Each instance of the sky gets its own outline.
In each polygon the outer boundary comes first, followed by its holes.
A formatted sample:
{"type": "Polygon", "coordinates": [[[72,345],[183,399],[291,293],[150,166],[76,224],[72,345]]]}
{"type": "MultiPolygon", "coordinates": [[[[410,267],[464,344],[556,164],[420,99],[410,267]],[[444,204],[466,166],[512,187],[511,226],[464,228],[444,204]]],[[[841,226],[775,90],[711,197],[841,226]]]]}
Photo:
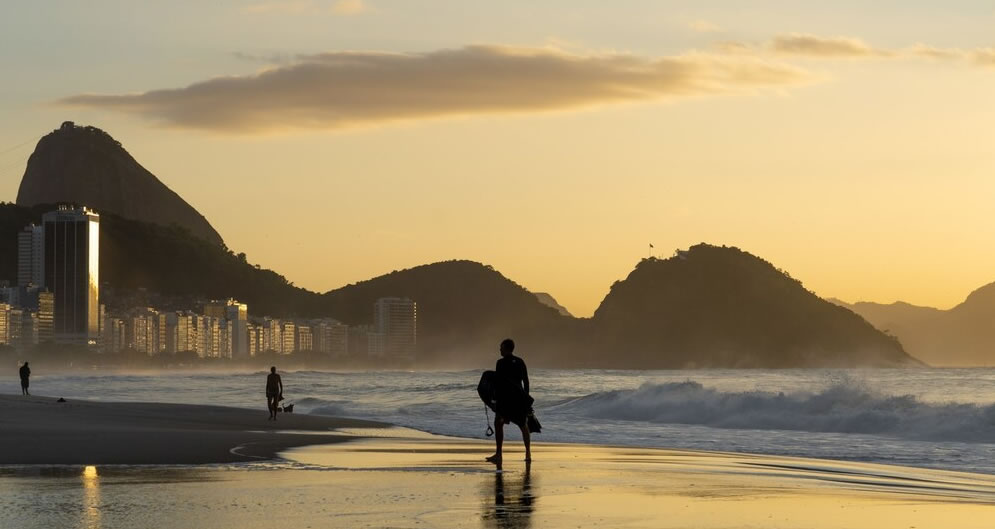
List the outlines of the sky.
{"type": "Polygon", "coordinates": [[[400,269],[448,259],[470,259],[491,265],[527,289],[549,293],[576,315],[591,316],[614,281],[623,279],[640,259],[705,242],[739,247],[774,263],[822,297],[952,307],[974,289],[995,280],[995,67],[995,4],[989,1],[670,1],[282,0],[141,2],[54,0],[5,3],[0,22],[0,201],[14,201],[27,158],[38,139],[68,120],[105,129],[145,166],[207,217],[233,250],[305,287],[320,292],[400,269]]]}

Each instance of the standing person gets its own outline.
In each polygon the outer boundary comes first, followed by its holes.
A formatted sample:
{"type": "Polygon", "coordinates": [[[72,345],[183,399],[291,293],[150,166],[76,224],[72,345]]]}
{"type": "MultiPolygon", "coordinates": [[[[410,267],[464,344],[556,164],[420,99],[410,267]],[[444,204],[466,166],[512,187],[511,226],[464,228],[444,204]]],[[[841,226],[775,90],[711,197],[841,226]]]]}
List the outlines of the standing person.
{"type": "Polygon", "coordinates": [[[531,411],[534,400],[529,396],[529,381],[526,364],[521,358],[513,355],[515,344],[512,339],[504,339],[500,345],[500,353],[502,357],[497,361],[495,370],[497,374],[498,381],[496,410],[494,424],[496,450],[495,454],[485,459],[501,467],[502,459],[502,451],[504,435],[504,424],[515,423],[521,430],[525,449],[525,462],[531,462],[530,433],[527,424],[527,417],[531,411]]]}
{"type": "Polygon", "coordinates": [[[22,395],[31,396],[28,390],[29,386],[29,378],[31,373],[28,362],[24,362],[24,363],[19,370],[19,373],[22,391],[22,395]]]}
{"type": "Polygon", "coordinates": [[[267,401],[270,415],[268,420],[277,421],[277,416],[278,404],[282,397],[283,386],[281,377],[276,372],[276,366],[271,366],[270,373],[267,377],[266,392],[267,401]]]}

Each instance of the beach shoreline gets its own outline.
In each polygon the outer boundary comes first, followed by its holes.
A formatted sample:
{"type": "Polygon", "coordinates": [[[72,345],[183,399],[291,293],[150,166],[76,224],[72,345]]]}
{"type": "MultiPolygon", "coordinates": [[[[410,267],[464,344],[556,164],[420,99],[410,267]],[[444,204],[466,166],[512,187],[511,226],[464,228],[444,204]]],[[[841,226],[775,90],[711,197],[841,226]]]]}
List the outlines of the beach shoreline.
{"type": "Polygon", "coordinates": [[[268,421],[262,405],[259,410],[221,406],[132,402],[107,402],[71,399],[60,404],[54,397],[0,395],[0,465],[83,465],[130,464],[134,465],[231,463],[275,459],[280,451],[301,446],[340,442],[346,438],[334,432],[342,428],[380,428],[388,425],[371,421],[300,414],[280,413],[278,422],[268,421]]]}

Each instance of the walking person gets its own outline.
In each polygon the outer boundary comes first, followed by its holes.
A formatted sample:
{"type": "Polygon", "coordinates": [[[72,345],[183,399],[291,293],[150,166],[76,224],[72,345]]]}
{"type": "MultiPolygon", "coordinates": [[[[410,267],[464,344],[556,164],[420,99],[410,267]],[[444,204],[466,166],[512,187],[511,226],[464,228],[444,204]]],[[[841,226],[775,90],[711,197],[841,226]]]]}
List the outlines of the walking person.
{"type": "Polygon", "coordinates": [[[283,389],[281,376],[276,373],[276,366],[271,366],[270,373],[267,377],[266,390],[267,403],[270,415],[268,420],[276,421],[279,401],[283,399],[282,393],[283,389]]]}
{"type": "Polygon", "coordinates": [[[29,386],[29,379],[31,371],[28,362],[24,362],[24,363],[19,370],[19,373],[22,391],[22,395],[31,396],[28,390],[29,386]]]}
{"type": "Polygon", "coordinates": [[[486,459],[500,467],[502,463],[502,452],[504,436],[504,424],[515,423],[521,429],[525,450],[525,462],[531,462],[530,433],[527,422],[534,400],[529,394],[529,380],[526,364],[521,358],[514,355],[515,343],[510,339],[504,339],[500,345],[501,358],[496,363],[497,382],[496,403],[494,426],[496,453],[486,459]]]}

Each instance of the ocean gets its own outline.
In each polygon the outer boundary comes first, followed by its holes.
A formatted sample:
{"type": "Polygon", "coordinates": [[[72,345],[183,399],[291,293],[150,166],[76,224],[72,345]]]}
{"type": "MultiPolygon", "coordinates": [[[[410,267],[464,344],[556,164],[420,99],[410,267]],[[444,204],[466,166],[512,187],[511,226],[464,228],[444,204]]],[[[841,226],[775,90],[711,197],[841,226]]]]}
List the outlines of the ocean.
{"type": "MultiPolygon", "coordinates": [[[[671,370],[649,371],[595,370],[531,370],[530,379],[543,432],[533,437],[538,441],[688,449],[780,455],[880,463],[995,474],[995,369],[921,369],[827,370],[671,370]]],[[[452,371],[282,372],[287,403],[294,403],[296,412],[377,420],[430,433],[469,438],[485,438],[488,416],[475,391],[480,371],[452,371]]],[[[32,376],[32,393],[56,397],[110,401],[142,401],[258,407],[262,421],[265,413],[265,371],[228,374],[177,371],[140,374],[82,373],[32,376]]],[[[18,393],[17,379],[10,379],[0,391],[18,393]]],[[[518,432],[509,432],[510,442],[517,442],[518,432]]]]}

